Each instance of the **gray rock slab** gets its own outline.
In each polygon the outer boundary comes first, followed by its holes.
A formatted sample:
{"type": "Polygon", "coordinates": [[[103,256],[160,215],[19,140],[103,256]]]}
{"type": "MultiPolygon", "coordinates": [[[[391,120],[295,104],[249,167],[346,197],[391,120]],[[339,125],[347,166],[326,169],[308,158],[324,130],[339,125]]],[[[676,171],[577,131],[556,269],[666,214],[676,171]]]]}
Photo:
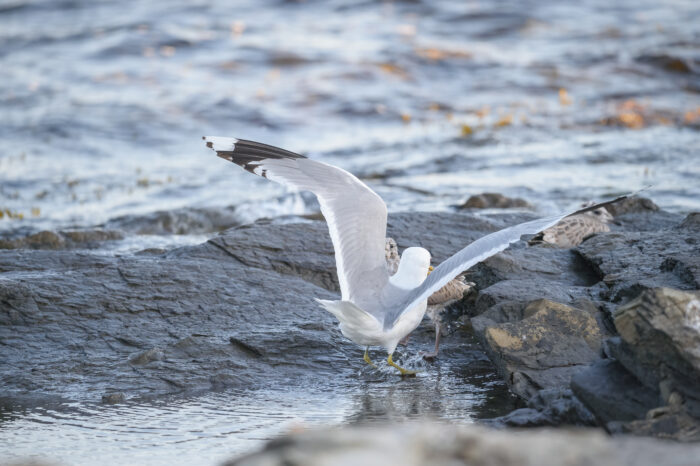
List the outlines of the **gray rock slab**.
{"type": "Polygon", "coordinates": [[[333,294],[299,278],[244,265],[211,243],[165,255],[112,257],[59,251],[4,251],[0,256],[0,339],[4,363],[0,375],[4,396],[29,396],[38,393],[72,399],[98,399],[105,394],[121,392],[130,397],[241,386],[253,387],[267,379],[290,377],[301,369],[312,369],[321,377],[352,371],[345,354],[359,354],[359,349],[341,336],[331,316],[318,308],[312,297],[332,298],[333,294]]]}
{"type": "Polygon", "coordinates": [[[652,231],[619,231],[596,235],[580,245],[577,249],[582,256],[597,272],[607,287],[602,298],[617,303],[624,303],[635,298],[644,290],[663,286],[684,290],[694,290],[700,288],[700,226],[690,221],[679,224],[669,224],[667,229],[652,231]]]}
{"type": "Polygon", "coordinates": [[[633,375],[628,372],[616,361],[607,359],[599,361],[589,368],[576,374],[571,381],[571,387],[574,393],[599,420],[603,424],[613,421],[630,421],[644,418],[649,410],[659,406],[661,402],[657,393],[641,384],[633,375]]]}
{"type": "Polygon", "coordinates": [[[529,399],[526,408],[517,409],[504,416],[484,421],[485,424],[494,426],[523,427],[560,426],[564,425],[577,426],[596,426],[597,422],[594,416],[568,388],[542,389],[529,399]]]}

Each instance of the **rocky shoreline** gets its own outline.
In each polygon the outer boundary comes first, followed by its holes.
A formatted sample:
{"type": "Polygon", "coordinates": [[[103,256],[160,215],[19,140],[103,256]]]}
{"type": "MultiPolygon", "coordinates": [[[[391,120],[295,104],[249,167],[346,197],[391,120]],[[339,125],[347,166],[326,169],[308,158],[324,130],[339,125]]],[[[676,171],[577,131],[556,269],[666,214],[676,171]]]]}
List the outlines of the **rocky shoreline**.
{"type": "MultiPolygon", "coordinates": [[[[85,234],[62,232],[9,241],[0,252],[0,343],[5,363],[0,370],[4,402],[62,399],[113,402],[169,394],[251,386],[287,380],[304,370],[312,370],[315,377],[352,377],[362,366],[355,346],[341,336],[331,316],[321,311],[311,298],[333,298],[337,289],[332,247],[323,221],[299,219],[298,223],[262,221],[229,229],[201,245],[123,255],[97,255],[79,245],[122,238],[118,230],[85,234]]],[[[479,292],[452,306],[445,321],[451,330],[475,334],[498,372],[525,406],[486,423],[493,426],[601,426],[611,433],[632,433],[688,441],[700,440],[700,252],[700,213],[683,217],[660,210],[650,200],[635,199],[616,207],[610,232],[595,235],[573,250],[519,243],[470,270],[465,277],[476,284],[479,292]]],[[[530,212],[484,215],[461,211],[454,213],[418,213],[390,215],[388,231],[401,248],[417,244],[427,247],[438,263],[474,239],[508,225],[534,217],[530,212]]],[[[450,358],[449,343],[441,358],[450,358]]]]}
{"type": "Polygon", "coordinates": [[[535,252],[534,248],[514,248],[486,261],[466,276],[471,280],[491,284],[497,276],[498,281],[482,289],[473,308],[476,316],[468,319],[491,359],[514,393],[527,402],[528,406],[490,422],[497,425],[521,426],[570,424],[603,426],[610,432],[629,432],[687,441],[700,441],[700,418],[697,411],[697,399],[700,394],[700,326],[697,321],[700,280],[700,214],[691,214],[683,220],[661,211],[648,200],[632,200],[618,206],[612,232],[595,235],[574,249],[535,252]]]}

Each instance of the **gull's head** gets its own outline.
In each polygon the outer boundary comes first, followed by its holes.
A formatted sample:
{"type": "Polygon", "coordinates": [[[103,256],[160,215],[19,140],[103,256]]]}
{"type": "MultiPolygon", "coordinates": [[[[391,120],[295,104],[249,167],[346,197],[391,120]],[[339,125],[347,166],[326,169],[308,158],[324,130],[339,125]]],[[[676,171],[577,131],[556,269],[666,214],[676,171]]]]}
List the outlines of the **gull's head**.
{"type": "MultiPolygon", "coordinates": [[[[596,219],[597,220],[604,223],[608,223],[614,220],[614,217],[610,213],[605,207],[600,207],[594,210],[589,211],[584,214],[596,219]]],[[[588,207],[594,204],[593,202],[587,202],[583,204],[582,203],[582,207],[588,207]]]]}
{"type": "Polygon", "coordinates": [[[398,269],[396,273],[392,278],[392,283],[400,288],[411,289],[418,287],[425,280],[431,269],[430,265],[431,257],[430,253],[426,249],[419,247],[410,247],[405,250],[401,256],[398,269]]]}

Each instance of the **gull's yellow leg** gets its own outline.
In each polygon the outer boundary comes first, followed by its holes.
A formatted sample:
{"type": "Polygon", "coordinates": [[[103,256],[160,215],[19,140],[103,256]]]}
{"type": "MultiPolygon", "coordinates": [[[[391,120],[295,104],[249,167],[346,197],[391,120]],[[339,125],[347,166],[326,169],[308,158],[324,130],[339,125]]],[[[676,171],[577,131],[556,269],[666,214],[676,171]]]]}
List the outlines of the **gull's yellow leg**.
{"type": "Polygon", "coordinates": [[[376,366],[371,360],[368,353],[368,348],[367,346],[364,355],[364,361],[371,366],[375,368],[376,368],[376,366]]]}
{"type": "Polygon", "coordinates": [[[418,372],[412,370],[408,370],[401,367],[394,363],[392,358],[392,354],[391,353],[388,357],[387,362],[389,365],[399,370],[402,376],[410,375],[414,375],[418,372]]]}

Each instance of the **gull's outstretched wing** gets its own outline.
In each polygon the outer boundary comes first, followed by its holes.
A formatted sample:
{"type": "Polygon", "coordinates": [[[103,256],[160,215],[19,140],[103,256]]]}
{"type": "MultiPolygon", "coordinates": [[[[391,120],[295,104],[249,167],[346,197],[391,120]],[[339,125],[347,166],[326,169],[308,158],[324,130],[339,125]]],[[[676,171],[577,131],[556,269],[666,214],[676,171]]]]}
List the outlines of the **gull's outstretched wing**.
{"type": "Polygon", "coordinates": [[[390,329],[402,314],[430,296],[441,288],[458,275],[478,263],[504,250],[511,244],[519,240],[522,235],[537,233],[555,225],[564,218],[596,209],[614,203],[631,196],[625,195],[610,201],[592,205],[575,211],[538,219],[515,225],[490,234],[476,240],[443,262],[431,272],[421,286],[412,291],[399,305],[391,309],[384,317],[383,325],[385,330],[390,329]]]}
{"type": "Polygon", "coordinates": [[[351,301],[361,306],[371,296],[375,296],[385,285],[389,278],[385,257],[385,246],[387,211],[386,206],[382,199],[358,178],[344,170],[276,147],[252,141],[221,137],[204,137],[207,146],[216,151],[218,156],[237,164],[250,172],[264,177],[294,189],[310,191],[317,196],[323,214],[327,222],[334,249],[342,300],[351,301]]]}

